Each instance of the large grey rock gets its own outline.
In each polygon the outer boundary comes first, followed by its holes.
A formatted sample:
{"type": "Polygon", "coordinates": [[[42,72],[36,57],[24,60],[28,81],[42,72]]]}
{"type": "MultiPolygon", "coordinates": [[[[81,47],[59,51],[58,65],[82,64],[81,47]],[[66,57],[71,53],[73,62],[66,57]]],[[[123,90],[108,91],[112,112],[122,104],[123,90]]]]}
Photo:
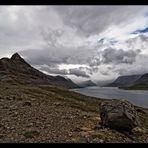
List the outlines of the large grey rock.
{"type": "Polygon", "coordinates": [[[134,128],[141,125],[140,124],[140,123],[138,115],[134,107],[134,105],[129,102],[125,100],[116,100],[114,99],[110,101],[105,101],[100,104],[100,115],[101,121],[103,126],[106,126],[114,129],[121,130],[130,131],[134,128]]]}

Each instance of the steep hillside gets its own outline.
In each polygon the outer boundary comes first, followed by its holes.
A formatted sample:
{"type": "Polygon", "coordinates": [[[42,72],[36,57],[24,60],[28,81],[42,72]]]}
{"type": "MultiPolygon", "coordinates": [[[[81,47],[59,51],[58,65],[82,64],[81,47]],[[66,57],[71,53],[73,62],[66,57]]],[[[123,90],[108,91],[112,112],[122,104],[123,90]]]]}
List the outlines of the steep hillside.
{"type": "Polygon", "coordinates": [[[0,143],[123,143],[148,142],[148,110],[138,107],[134,106],[140,118],[142,126],[139,131],[135,134],[131,133],[127,133],[115,130],[111,128],[102,126],[101,123],[100,112],[99,107],[101,102],[106,99],[103,99],[85,96],[71,91],[65,88],[72,85],[72,81],[66,79],[60,76],[55,77],[46,75],[40,72],[32,67],[27,63],[17,54],[14,54],[11,59],[6,58],[0,59],[0,128],[0,143]]]}
{"type": "Polygon", "coordinates": [[[144,74],[140,77],[140,78],[135,81],[133,85],[126,87],[121,87],[119,88],[128,89],[133,89],[137,90],[135,89],[140,90],[148,90],[148,73],[144,74]]]}
{"type": "Polygon", "coordinates": [[[17,84],[13,85],[9,83],[5,83],[1,82],[0,85],[0,143],[58,143],[121,143],[127,143],[144,142],[148,142],[148,118],[147,120],[148,112],[146,109],[138,108],[139,113],[145,133],[141,135],[134,135],[114,130],[110,128],[105,127],[101,127],[99,123],[101,122],[99,111],[99,106],[103,99],[96,98],[92,97],[88,97],[65,89],[49,85],[28,85],[17,84]]]}
{"type": "Polygon", "coordinates": [[[142,76],[140,75],[131,75],[127,76],[119,76],[115,81],[110,84],[106,85],[110,87],[115,87],[128,86],[132,85],[142,76]]]}
{"type": "Polygon", "coordinates": [[[34,68],[29,64],[22,58],[21,57],[18,53],[15,53],[10,59],[8,58],[4,58],[0,59],[0,73],[1,79],[0,81],[8,82],[11,81],[12,83],[16,83],[16,82],[20,84],[47,84],[61,86],[67,88],[77,88],[78,86],[69,79],[63,78],[65,77],[57,76],[53,76],[47,75],[34,68]]]}

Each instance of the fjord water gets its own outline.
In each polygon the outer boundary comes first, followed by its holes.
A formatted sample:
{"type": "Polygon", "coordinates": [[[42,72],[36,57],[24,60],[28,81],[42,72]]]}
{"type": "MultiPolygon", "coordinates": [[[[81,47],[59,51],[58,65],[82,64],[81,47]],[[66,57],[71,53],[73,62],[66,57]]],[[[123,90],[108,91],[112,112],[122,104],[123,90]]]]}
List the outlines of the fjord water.
{"type": "Polygon", "coordinates": [[[83,94],[87,96],[91,96],[100,98],[109,99],[125,99],[138,106],[139,106],[143,107],[148,108],[148,91],[142,90],[127,90],[119,89],[116,87],[100,87],[96,86],[94,87],[89,87],[76,89],[72,89],[73,91],[83,94]]]}

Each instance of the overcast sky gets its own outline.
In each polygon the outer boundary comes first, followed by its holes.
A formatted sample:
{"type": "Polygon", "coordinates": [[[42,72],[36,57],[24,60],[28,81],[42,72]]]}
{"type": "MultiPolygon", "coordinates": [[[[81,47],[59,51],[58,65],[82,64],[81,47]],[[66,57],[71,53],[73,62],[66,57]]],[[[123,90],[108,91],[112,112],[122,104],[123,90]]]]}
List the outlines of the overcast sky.
{"type": "Polygon", "coordinates": [[[91,79],[94,80],[103,80],[114,79],[120,75],[140,74],[148,72],[148,65],[147,67],[148,59],[148,6],[0,6],[0,58],[5,57],[10,57],[13,53],[18,52],[27,61],[33,66],[42,71],[48,74],[65,76],[70,78],[75,81],[91,79]]]}

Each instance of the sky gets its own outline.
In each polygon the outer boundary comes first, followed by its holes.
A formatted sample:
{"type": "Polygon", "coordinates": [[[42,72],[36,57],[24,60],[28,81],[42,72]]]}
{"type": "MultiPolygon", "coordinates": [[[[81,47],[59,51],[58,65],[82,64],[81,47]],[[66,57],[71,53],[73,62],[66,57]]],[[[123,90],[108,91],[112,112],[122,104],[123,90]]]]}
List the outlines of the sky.
{"type": "Polygon", "coordinates": [[[73,6],[72,5],[60,6],[45,5],[39,6],[32,5],[32,6],[14,6],[0,6],[0,58],[5,57],[9,57],[16,52],[17,52],[29,63],[36,68],[47,74],[54,75],[61,75],[70,78],[75,82],[87,80],[99,81],[106,80],[115,79],[119,76],[123,75],[142,74],[148,72],[148,65],[147,67],[148,59],[148,6],[143,5],[123,6],[118,5],[114,6],[104,5],[93,6],[89,5],[73,6]]]}

